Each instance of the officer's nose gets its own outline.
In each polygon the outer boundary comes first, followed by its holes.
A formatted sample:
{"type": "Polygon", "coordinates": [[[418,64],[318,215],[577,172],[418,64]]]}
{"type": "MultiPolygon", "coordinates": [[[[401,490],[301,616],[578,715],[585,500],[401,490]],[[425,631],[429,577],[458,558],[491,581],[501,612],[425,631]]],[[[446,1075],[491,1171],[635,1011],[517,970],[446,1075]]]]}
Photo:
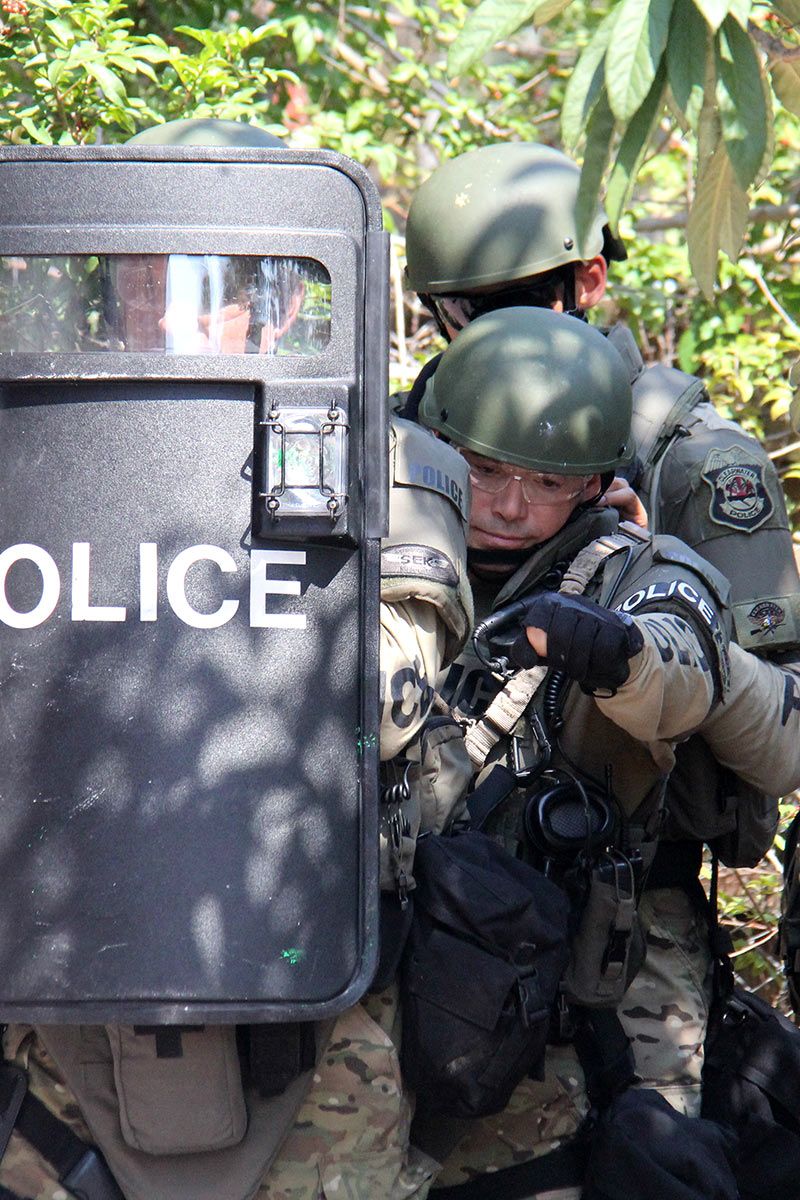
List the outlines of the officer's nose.
{"type": "Polygon", "coordinates": [[[523,520],[527,516],[529,506],[523,494],[521,481],[513,475],[507,485],[498,493],[493,496],[493,512],[508,522],[523,520]]]}

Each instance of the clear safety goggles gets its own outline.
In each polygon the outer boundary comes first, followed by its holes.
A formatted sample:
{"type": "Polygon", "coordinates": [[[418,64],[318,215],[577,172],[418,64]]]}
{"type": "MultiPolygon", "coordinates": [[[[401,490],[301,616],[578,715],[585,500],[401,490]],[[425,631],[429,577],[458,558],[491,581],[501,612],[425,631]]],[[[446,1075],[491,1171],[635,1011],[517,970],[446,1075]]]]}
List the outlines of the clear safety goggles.
{"type": "MultiPolygon", "coordinates": [[[[486,313],[510,307],[526,307],[551,308],[556,302],[565,300],[565,267],[540,275],[535,281],[483,294],[425,295],[425,301],[439,319],[457,331],[462,329],[473,320],[486,313]]],[[[574,264],[570,264],[568,269],[574,270],[574,264]]]]}
{"type": "Polygon", "coordinates": [[[539,472],[517,467],[511,464],[492,460],[463,449],[458,449],[469,465],[470,478],[473,488],[494,495],[502,493],[513,480],[518,480],[525,502],[532,505],[557,505],[575,499],[583,492],[591,476],[570,476],[539,472]]]}

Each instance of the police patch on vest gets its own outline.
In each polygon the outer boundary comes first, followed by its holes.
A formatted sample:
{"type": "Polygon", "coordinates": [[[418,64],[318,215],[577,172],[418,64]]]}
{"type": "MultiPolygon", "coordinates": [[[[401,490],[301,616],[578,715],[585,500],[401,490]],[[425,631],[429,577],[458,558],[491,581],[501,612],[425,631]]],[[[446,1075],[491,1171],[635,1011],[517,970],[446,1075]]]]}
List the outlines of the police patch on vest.
{"type": "Polygon", "coordinates": [[[773,633],[786,619],[786,614],[783,607],[772,601],[761,601],[752,608],[747,615],[753,626],[750,631],[752,635],[773,633]]]}
{"type": "Polygon", "coordinates": [[[735,529],[750,532],[761,526],[773,514],[774,506],[764,481],[764,465],[753,462],[746,450],[739,446],[734,446],[727,450],[713,449],[707,454],[700,477],[709,484],[712,494],[709,506],[709,515],[713,522],[735,529]]]}
{"type": "Polygon", "coordinates": [[[630,614],[645,606],[651,610],[655,607],[654,602],[662,602],[663,610],[678,612],[682,607],[697,614],[710,637],[716,659],[720,683],[723,695],[727,692],[730,684],[730,668],[726,638],[723,632],[717,613],[707,599],[685,580],[674,580],[654,583],[633,593],[615,606],[614,611],[630,614]]]}

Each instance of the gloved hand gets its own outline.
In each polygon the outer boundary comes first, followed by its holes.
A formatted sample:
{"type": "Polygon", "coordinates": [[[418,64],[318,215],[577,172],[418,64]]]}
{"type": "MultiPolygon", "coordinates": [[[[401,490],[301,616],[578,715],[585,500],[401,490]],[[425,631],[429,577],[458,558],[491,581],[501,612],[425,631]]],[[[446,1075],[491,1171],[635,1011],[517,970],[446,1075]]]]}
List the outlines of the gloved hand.
{"type": "Polygon", "coordinates": [[[510,658],[519,667],[528,669],[540,661],[524,630],[533,625],[547,634],[547,663],[579,683],[583,691],[590,692],[601,689],[613,692],[627,680],[630,672],[629,660],[643,648],[643,635],[629,615],[609,610],[584,597],[553,592],[545,592],[518,603],[518,621],[522,629],[510,649],[510,658]]]}

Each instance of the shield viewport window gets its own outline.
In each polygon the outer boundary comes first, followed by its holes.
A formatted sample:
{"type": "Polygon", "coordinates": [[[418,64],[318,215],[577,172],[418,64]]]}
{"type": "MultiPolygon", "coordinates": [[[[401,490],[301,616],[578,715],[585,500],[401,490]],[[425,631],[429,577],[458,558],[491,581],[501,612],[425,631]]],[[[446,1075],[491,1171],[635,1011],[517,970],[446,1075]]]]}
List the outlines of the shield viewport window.
{"type": "Polygon", "coordinates": [[[38,255],[0,256],[0,353],[148,353],[189,355],[218,354],[317,355],[330,340],[331,279],[323,265],[311,258],[206,254],[38,255]]]}

